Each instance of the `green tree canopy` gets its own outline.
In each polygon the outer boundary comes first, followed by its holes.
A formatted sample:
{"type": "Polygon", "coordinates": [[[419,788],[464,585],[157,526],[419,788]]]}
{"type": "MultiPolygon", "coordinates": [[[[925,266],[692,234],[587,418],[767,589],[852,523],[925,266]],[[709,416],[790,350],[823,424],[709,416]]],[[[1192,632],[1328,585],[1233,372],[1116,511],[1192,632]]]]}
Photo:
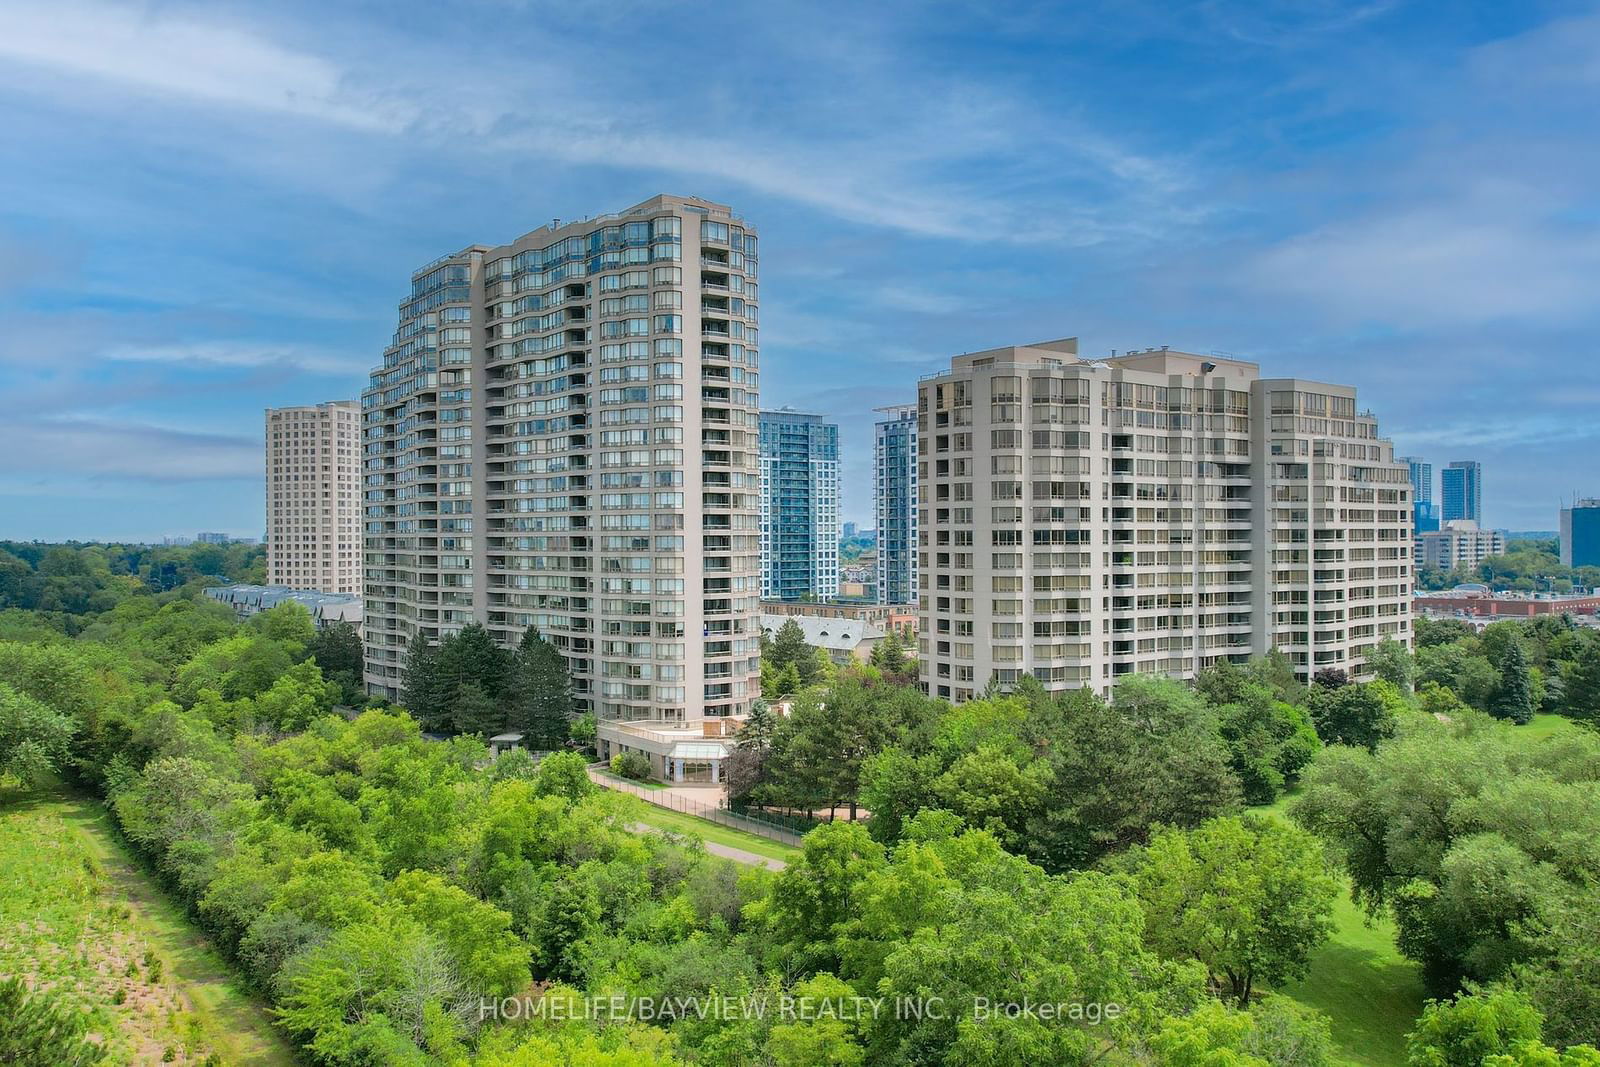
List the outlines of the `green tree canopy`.
{"type": "Polygon", "coordinates": [[[1332,932],[1331,913],[1339,885],[1329,872],[1320,843],[1311,835],[1274,818],[1223,817],[1188,831],[1164,831],[1156,835],[1138,861],[1136,876],[1147,944],[1167,959],[1192,959],[1204,965],[1214,982],[1226,989],[1243,1007],[1260,983],[1277,985],[1303,974],[1310,955],[1332,932]]]}

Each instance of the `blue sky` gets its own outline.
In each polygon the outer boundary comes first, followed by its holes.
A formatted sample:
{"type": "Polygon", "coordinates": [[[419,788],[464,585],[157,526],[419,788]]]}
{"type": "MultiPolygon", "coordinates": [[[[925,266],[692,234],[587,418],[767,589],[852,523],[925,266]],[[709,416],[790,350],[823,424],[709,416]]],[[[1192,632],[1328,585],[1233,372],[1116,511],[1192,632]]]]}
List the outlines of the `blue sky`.
{"type": "Polygon", "coordinates": [[[1087,355],[1162,344],[1259,360],[1267,372],[1353,383],[1402,451],[1484,461],[1488,521],[1515,529],[1553,529],[1562,495],[1600,492],[1600,8],[1540,3],[1226,2],[747,4],[427,2],[113,4],[55,0],[8,7],[0,50],[0,537],[150,538],[205,529],[261,532],[261,408],[356,395],[389,334],[412,268],[471,242],[502,242],[550,220],[611,211],[665,190],[733,203],[763,234],[763,400],[835,415],[843,427],[845,518],[869,519],[871,408],[912,398],[915,380],[961,351],[1077,334],[1087,355]]]}

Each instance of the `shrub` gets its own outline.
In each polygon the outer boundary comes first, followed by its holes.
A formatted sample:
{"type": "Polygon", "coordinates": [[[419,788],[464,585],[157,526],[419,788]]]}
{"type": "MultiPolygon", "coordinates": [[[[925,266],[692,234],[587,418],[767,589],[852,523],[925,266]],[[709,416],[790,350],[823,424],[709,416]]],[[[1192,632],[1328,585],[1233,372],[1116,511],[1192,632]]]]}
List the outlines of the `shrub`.
{"type": "Polygon", "coordinates": [[[615,754],[609,763],[612,772],[626,778],[637,780],[643,780],[649,778],[652,772],[650,761],[642,753],[630,751],[615,754]]]}

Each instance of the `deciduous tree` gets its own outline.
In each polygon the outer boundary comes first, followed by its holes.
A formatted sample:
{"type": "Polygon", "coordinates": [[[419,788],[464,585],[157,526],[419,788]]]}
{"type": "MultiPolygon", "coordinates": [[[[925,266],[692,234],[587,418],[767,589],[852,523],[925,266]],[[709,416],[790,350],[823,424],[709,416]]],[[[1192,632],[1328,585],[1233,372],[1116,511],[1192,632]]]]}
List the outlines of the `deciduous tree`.
{"type": "Polygon", "coordinates": [[[10,774],[28,785],[37,785],[66,764],[77,725],[74,720],[0,680],[0,774],[10,774]]]}
{"type": "Polygon", "coordinates": [[[1331,912],[1339,885],[1329,872],[1320,843],[1308,833],[1275,819],[1224,817],[1190,831],[1165,831],[1155,836],[1140,859],[1135,879],[1145,916],[1145,938],[1153,949],[1168,959],[1196,959],[1242,1006],[1247,1004],[1258,983],[1276,984],[1303,974],[1310,955],[1332,931],[1331,912]]]}

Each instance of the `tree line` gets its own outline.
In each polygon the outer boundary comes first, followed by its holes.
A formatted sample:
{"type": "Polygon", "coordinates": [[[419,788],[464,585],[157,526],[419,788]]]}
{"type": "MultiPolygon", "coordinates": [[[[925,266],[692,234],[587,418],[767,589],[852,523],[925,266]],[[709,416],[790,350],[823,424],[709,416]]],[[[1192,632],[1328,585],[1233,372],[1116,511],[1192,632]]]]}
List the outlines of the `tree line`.
{"type": "MultiPolygon", "coordinates": [[[[1550,739],[1477,711],[1443,687],[1406,684],[1409,654],[1387,650],[1389,679],[1359,684],[1328,674],[1306,687],[1279,657],[1212,670],[1195,684],[1128,678],[1108,700],[1032,686],[949,708],[865,664],[800,695],[787,718],[762,708],[742,739],[772,767],[765,784],[843,804],[853,795],[872,817],[818,826],[783,873],[735,868],[688,843],[631,829],[643,815],[634,798],[594,790],[578,754],[490,756],[473,734],[426,740],[415,717],[385,708],[344,719],[303,611],[273,610],[242,625],[202,603],[143,596],[98,617],[74,640],[56,632],[0,642],[0,723],[44,719],[42,739],[0,731],[0,762],[44,778],[51,764],[106,797],[119,824],[264,996],[312,1063],[680,1064],[1301,1064],[1333,1062],[1327,1019],[1269,990],[1300,974],[1326,937],[1340,867],[1370,907],[1397,916],[1402,950],[1425,965],[1437,995],[1412,1036],[1412,1063],[1592,1063],[1596,947],[1592,904],[1600,741],[1580,725],[1550,739]],[[532,1019],[481,1018],[478,1003],[524,991],[573,1008],[594,996],[800,998],[839,1009],[800,1017],[775,1012],[598,1023],[575,1010],[532,1019]],[[978,1001],[1117,1005],[1115,1017],[974,1016],[978,1001]],[[951,1013],[849,1015],[856,997],[937,998],[951,1013]],[[1291,822],[1244,806],[1298,787],[1291,822]],[[29,744],[45,747],[46,759],[15,758],[29,744]]],[[[468,645],[459,662],[505,665],[468,645]]],[[[488,676],[449,667],[462,688],[488,676]]]]}
{"type": "MultiPolygon", "coordinates": [[[[793,619],[788,619],[769,637],[764,631],[760,640],[761,663],[761,685],[763,698],[772,701],[797,694],[833,678],[838,669],[827,653],[806,643],[803,628],[793,619]]],[[[916,666],[905,638],[897,631],[889,631],[872,650],[868,661],[895,682],[908,685],[916,683],[916,666]]]]}
{"type": "Polygon", "coordinates": [[[80,543],[55,544],[0,541],[0,635],[12,627],[53,630],[76,635],[91,618],[110,610],[125,599],[163,594],[190,598],[202,585],[221,581],[262,582],[265,576],[264,546],[243,544],[170,546],[80,543]]]}
{"type": "MultiPolygon", "coordinates": [[[[416,720],[393,709],[370,709],[353,720],[321,713],[304,722],[263,717],[284,674],[269,668],[303,637],[287,611],[250,627],[235,627],[181,656],[158,644],[0,642],[0,670],[15,692],[69,721],[74,739],[64,769],[105,796],[121,828],[262,995],[311,1063],[403,1063],[705,1065],[855,1063],[1180,1063],[1197,1042],[1274,1062],[1327,1063],[1326,1021],[1278,997],[1247,997],[1216,980],[1240,961],[1154,932],[1175,907],[1173,871],[1048,873],[943,811],[918,812],[895,845],[878,842],[860,825],[841,822],[808,835],[801,857],[780,875],[732,865],[671,836],[634,833],[639,801],[594,789],[579,754],[559,752],[538,762],[522,751],[491,760],[478,737],[425,741],[416,720]],[[685,998],[770,1004],[771,1010],[596,1023],[574,1007],[609,993],[664,1003],[685,998]],[[970,1007],[984,1001],[1092,1004],[1094,1019],[993,1015],[978,1022],[970,1007]],[[526,992],[561,1006],[537,1018],[486,1019],[479,1005],[526,992]],[[859,997],[951,1004],[951,1013],[843,1013],[859,997]],[[777,1005],[801,999],[835,1009],[785,1014],[777,1005]]],[[[1285,861],[1273,884],[1289,882],[1318,846],[1291,826],[1221,823],[1204,828],[1220,842],[1244,836],[1285,861]]],[[[1261,898],[1241,923],[1240,950],[1256,958],[1272,933],[1261,898]]],[[[1250,968],[1261,977],[1300,965],[1294,950],[1250,968]]],[[[1212,852],[1207,838],[1176,832],[1170,847],[1212,852]]],[[[1307,909],[1323,894],[1320,874],[1301,885],[1307,909]]],[[[159,630],[180,626],[173,611],[159,630]]]]}
{"type": "Polygon", "coordinates": [[[1052,694],[1028,677],[1011,693],[993,693],[954,707],[868,664],[841,670],[833,681],[801,692],[784,718],[761,708],[747,726],[729,766],[729,798],[738,805],[801,810],[869,809],[873,836],[888,843],[917,811],[935,808],[959,814],[968,825],[992,831],[1007,848],[1055,871],[1087,866],[1108,852],[1145,840],[1155,825],[1196,826],[1209,817],[1234,813],[1245,804],[1268,804],[1296,780],[1320,746],[1318,727],[1355,736],[1382,729],[1383,708],[1300,683],[1287,663],[1277,656],[1243,668],[1225,665],[1209,672],[1198,687],[1143,676],[1124,680],[1108,703],[1088,689],[1052,694]]]}
{"type": "Polygon", "coordinates": [[[1464,621],[1417,619],[1414,656],[1395,655],[1385,670],[1397,685],[1415,685],[1419,691],[1447,690],[1461,702],[1477,710],[1524,724],[1536,713],[1550,713],[1593,724],[1600,724],[1600,628],[1579,625],[1572,617],[1545,615],[1527,621],[1509,620],[1489,624],[1480,633],[1464,621]]]}
{"type": "Polygon", "coordinates": [[[1572,593],[1578,590],[1600,588],[1600,566],[1568,567],[1560,563],[1558,539],[1528,539],[1510,541],[1504,554],[1488,558],[1475,565],[1461,565],[1445,570],[1429,567],[1419,567],[1416,578],[1417,588],[1432,591],[1446,590],[1465,583],[1483,583],[1495,591],[1572,593]]]}
{"type": "Polygon", "coordinates": [[[1151,846],[1204,857],[1244,847],[1263,871],[1260,884],[1280,887],[1230,916],[1241,957],[1161,932],[1174,915],[1190,930],[1214,921],[1190,915],[1173,877],[1206,878],[1208,867],[1133,862],[1124,870],[1052,872],[1005,850],[996,834],[937,808],[912,813],[892,843],[844,820],[811,833],[798,860],[779,875],[718,860],[686,842],[630,829],[642,815],[635,798],[594,790],[579,754],[561,751],[538,762],[522,751],[491,760],[480,737],[425,740],[417,719],[393,709],[370,709],[352,720],[330,713],[337,693],[312,656],[308,619],[286,606],[239,624],[194,601],[120,611],[77,640],[0,641],[4,699],[56,718],[65,742],[55,752],[58,767],[106,798],[120,826],[275,1011],[311,1063],[409,1063],[706,1065],[852,1063],[1179,1063],[1197,1044],[1269,1062],[1328,1062],[1326,1020],[1229,979],[1249,956],[1247,983],[1295,972],[1319,937],[1316,841],[1288,824],[1255,824],[1230,816],[1152,835],[1151,846]],[[798,998],[842,1005],[859,997],[940,998],[957,1010],[920,1018],[888,1012],[875,1019],[768,1012],[600,1024],[583,1018],[483,1019],[477,1005],[530,990],[557,1003],[619,992],[634,997],[798,998]],[[968,1007],[982,1000],[1118,1005],[1114,1018],[973,1017],[968,1007]],[[1280,953],[1272,910],[1290,883],[1310,925],[1280,953]]]}

